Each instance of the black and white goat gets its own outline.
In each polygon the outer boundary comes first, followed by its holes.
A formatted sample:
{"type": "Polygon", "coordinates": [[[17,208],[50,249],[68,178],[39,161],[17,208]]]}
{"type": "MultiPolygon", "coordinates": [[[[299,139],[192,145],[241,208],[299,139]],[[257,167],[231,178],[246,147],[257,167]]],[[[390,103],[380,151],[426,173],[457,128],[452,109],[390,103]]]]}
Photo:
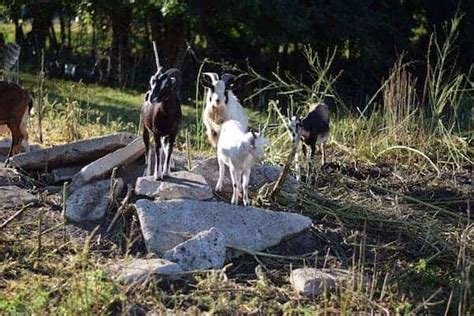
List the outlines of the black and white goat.
{"type": "Polygon", "coordinates": [[[141,112],[141,118],[143,126],[143,136],[146,152],[145,152],[147,163],[147,175],[151,174],[152,166],[152,155],[154,155],[154,177],[157,180],[169,175],[170,171],[170,161],[175,140],[177,136],[182,114],[178,90],[179,69],[173,68],[163,72],[161,66],[155,75],[150,78],[150,90],[146,93],[144,103],[141,112]],[[152,133],[155,145],[155,149],[154,153],[150,153],[150,133],[152,133]]]}
{"type": "Polygon", "coordinates": [[[248,119],[241,104],[231,89],[235,80],[235,76],[230,74],[223,74],[221,78],[215,73],[203,73],[211,79],[210,84],[203,79],[203,85],[208,88],[205,107],[203,111],[203,122],[206,127],[207,135],[211,144],[216,148],[218,141],[222,124],[229,120],[237,120],[245,131],[248,127],[248,119]]]}
{"type": "MultiPolygon", "coordinates": [[[[311,165],[313,164],[316,152],[316,145],[320,145],[322,164],[325,165],[325,153],[324,146],[328,139],[330,130],[329,107],[324,103],[320,102],[320,103],[311,104],[309,113],[304,118],[294,116],[289,119],[288,125],[290,130],[293,143],[296,142],[299,134],[301,135],[301,139],[304,143],[302,146],[304,159],[306,160],[307,154],[306,145],[310,147],[310,167],[308,170],[308,176],[311,172],[311,165]]],[[[297,180],[301,180],[301,175],[298,156],[296,159],[296,166],[297,180]]]]}

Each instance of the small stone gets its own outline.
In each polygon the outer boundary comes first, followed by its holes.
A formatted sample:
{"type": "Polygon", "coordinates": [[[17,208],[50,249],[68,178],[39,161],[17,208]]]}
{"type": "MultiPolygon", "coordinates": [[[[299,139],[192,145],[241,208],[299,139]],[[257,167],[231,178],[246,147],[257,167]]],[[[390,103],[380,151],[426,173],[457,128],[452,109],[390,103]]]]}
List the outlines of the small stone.
{"type": "Polygon", "coordinates": [[[198,174],[186,171],[180,171],[176,172],[172,172],[171,175],[163,180],[157,181],[151,176],[138,178],[135,190],[137,195],[143,195],[152,198],[157,198],[161,200],[182,199],[209,200],[213,198],[213,191],[202,176],[198,174]]]}
{"type": "Polygon", "coordinates": [[[150,277],[165,276],[169,276],[174,277],[183,272],[180,266],[176,263],[163,259],[135,259],[127,260],[114,264],[107,268],[108,271],[111,277],[118,282],[130,285],[131,284],[146,282],[150,277]]]}
{"type": "Polygon", "coordinates": [[[225,261],[226,251],[224,240],[224,235],[219,230],[213,227],[210,230],[202,231],[192,238],[178,245],[164,254],[163,258],[178,263],[182,269],[186,271],[223,268],[222,267],[225,261]]]}
{"type": "Polygon", "coordinates": [[[325,291],[332,291],[338,284],[347,283],[351,277],[349,270],[333,269],[300,268],[292,271],[290,277],[290,281],[294,289],[298,292],[309,297],[315,297],[320,295],[325,291]]]}
{"type": "MultiPolygon", "coordinates": [[[[82,187],[73,192],[68,198],[66,202],[66,218],[74,222],[95,221],[101,220],[106,214],[111,201],[110,192],[110,180],[102,180],[100,181],[93,182],[82,187]]],[[[124,187],[123,180],[119,178],[117,180],[117,184],[115,188],[115,195],[119,195],[122,191],[124,187]]]]}

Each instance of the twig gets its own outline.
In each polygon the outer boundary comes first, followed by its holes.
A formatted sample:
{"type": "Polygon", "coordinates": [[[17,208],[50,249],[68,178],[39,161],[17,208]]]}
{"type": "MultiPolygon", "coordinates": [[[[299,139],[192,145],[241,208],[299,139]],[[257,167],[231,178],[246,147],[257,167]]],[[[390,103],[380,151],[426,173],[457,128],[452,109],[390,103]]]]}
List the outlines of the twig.
{"type": "Polygon", "coordinates": [[[123,211],[126,206],[127,206],[130,199],[133,195],[134,191],[132,186],[128,186],[127,192],[126,196],[122,202],[115,215],[108,227],[106,231],[108,233],[113,227],[118,218],[123,211]]]}
{"type": "Polygon", "coordinates": [[[423,308],[427,306],[429,306],[430,301],[439,294],[442,290],[442,288],[440,288],[434,292],[431,296],[418,306],[410,312],[413,314],[417,314],[417,312],[421,310],[423,308]]]}
{"type": "Polygon", "coordinates": [[[24,206],[18,211],[4,222],[0,227],[0,230],[2,230],[16,218],[22,214],[25,210],[34,205],[36,204],[34,203],[30,203],[24,206]]]}
{"type": "Polygon", "coordinates": [[[191,144],[189,131],[187,128],[185,134],[186,148],[187,158],[188,170],[191,171],[192,167],[191,147],[191,144]]]}

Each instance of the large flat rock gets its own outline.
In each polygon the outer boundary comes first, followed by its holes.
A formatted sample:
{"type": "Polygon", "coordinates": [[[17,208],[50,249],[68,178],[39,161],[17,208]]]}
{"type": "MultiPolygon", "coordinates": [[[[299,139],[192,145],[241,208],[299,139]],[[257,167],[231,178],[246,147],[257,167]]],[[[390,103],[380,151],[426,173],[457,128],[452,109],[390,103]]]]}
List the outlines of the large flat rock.
{"type": "Polygon", "coordinates": [[[16,186],[0,186],[0,210],[13,209],[19,208],[29,203],[37,201],[38,199],[27,191],[16,186]]]}
{"type": "MultiPolygon", "coordinates": [[[[282,167],[262,164],[258,164],[252,167],[249,184],[249,189],[253,191],[258,191],[265,183],[273,182],[277,180],[282,170],[282,167]]],[[[217,158],[209,158],[202,161],[198,162],[192,171],[202,175],[210,186],[214,189],[219,177],[219,169],[217,161],[217,158]]],[[[299,184],[297,180],[289,174],[282,189],[286,192],[292,193],[298,190],[299,184]]],[[[224,180],[223,183],[223,192],[232,193],[232,184],[228,167],[226,167],[224,180]]]]}
{"type": "MultiPolygon", "coordinates": [[[[67,198],[66,205],[66,215],[67,219],[73,222],[81,222],[98,221],[102,219],[107,213],[108,208],[111,202],[111,190],[110,186],[111,182],[110,180],[102,180],[100,181],[92,182],[76,190],[67,198]]],[[[123,190],[124,186],[122,179],[117,179],[117,184],[115,188],[115,195],[118,195],[123,190]]]]}
{"type": "Polygon", "coordinates": [[[121,148],[98,159],[85,166],[73,177],[71,185],[71,190],[74,190],[95,179],[103,178],[106,175],[110,173],[114,168],[127,165],[135,161],[145,154],[145,148],[143,140],[140,136],[134,140],[129,144],[122,148],[121,148]]]}
{"type": "Polygon", "coordinates": [[[112,265],[107,268],[110,276],[112,278],[119,282],[127,284],[135,284],[144,282],[151,277],[176,276],[183,272],[183,271],[178,264],[164,259],[155,258],[157,259],[135,259],[125,260],[112,265]]]}
{"type": "Polygon", "coordinates": [[[213,198],[213,191],[202,176],[198,174],[186,171],[179,171],[177,172],[172,172],[170,176],[161,181],[157,181],[151,176],[138,178],[135,188],[135,193],[138,195],[143,195],[152,198],[157,198],[161,200],[182,199],[209,200],[213,198]]]}
{"type": "Polygon", "coordinates": [[[129,133],[118,133],[84,140],[76,142],[52,147],[28,153],[22,153],[11,158],[11,164],[17,168],[27,170],[47,169],[72,165],[85,164],[95,160],[107,154],[127,145],[137,138],[137,136],[129,133]]]}
{"type": "Polygon", "coordinates": [[[221,202],[196,201],[187,199],[155,202],[143,199],[135,203],[141,226],[142,231],[148,251],[161,254],[183,242],[202,231],[211,229],[213,226],[223,233],[226,246],[258,251],[279,244],[283,238],[299,233],[311,225],[311,219],[301,215],[292,213],[271,211],[252,207],[244,207],[221,202]]]}
{"type": "Polygon", "coordinates": [[[214,227],[209,230],[201,232],[192,238],[178,245],[164,254],[163,258],[175,262],[179,264],[183,270],[188,271],[208,269],[217,269],[223,267],[226,257],[226,250],[224,242],[224,235],[217,229],[214,227]]]}

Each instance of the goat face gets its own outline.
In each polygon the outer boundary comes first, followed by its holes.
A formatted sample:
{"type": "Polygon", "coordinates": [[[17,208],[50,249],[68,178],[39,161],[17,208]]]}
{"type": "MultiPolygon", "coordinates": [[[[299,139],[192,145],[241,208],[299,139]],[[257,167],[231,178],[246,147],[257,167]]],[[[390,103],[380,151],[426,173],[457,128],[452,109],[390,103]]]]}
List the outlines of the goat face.
{"type": "Polygon", "coordinates": [[[291,133],[291,139],[292,143],[295,143],[298,139],[298,134],[300,133],[302,126],[302,118],[300,117],[294,116],[289,119],[288,122],[288,127],[291,133]]]}
{"type": "Polygon", "coordinates": [[[154,104],[160,103],[160,102],[169,100],[172,96],[175,89],[177,83],[177,79],[173,75],[174,71],[175,72],[179,70],[171,69],[166,72],[162,74],[161,71],[151,77],[150,82],[150,90],[147,96],[148,101],[154,104]]]}
{"type": "Polygon", "coordinates": [[[211,79],[210,83],[204,80],[203,85],[208,88],[208,92],[207,99],[208,104],[214,109],[225,106],[228,100],[228,92],[233,86],[235,76],[227,73],[223,74],[221,80],[216,73],[203,73],[211,79]]]}
{"type": "Polygon", "coordinates": [[[265,137],[264,137],[259,133],[257,133],[251,132],[250,145],[250,152],[256,161],[262,161],[265,157],[264,148],[268,143],[265,137]]]}

